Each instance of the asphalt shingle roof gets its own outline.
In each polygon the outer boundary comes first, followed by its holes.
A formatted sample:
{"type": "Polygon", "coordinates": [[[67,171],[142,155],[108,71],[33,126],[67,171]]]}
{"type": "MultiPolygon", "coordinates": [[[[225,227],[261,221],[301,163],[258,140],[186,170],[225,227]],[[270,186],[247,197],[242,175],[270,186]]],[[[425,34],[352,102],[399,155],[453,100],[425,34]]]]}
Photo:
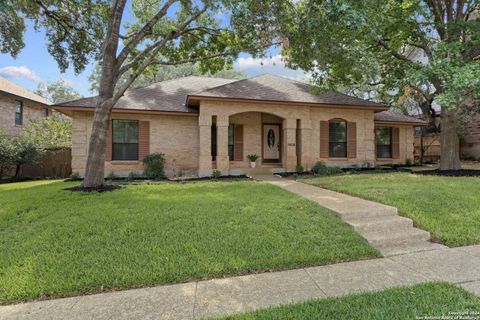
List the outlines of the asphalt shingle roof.
{"type": "Polygon", "coordinates": [[[393,122],[402,122],[416,124],[420,125],[424,125],[427,123],[426,122],[420,119],[413,117],[400,114],[392,112],[393,111],[384,111],[382,112],[376,113],[374,116],[374,120],[376,121],[393,122]]]}
{"type": "Polygon", "coordinates": [[[2,77],[0,77],[0,91],[9,94],[22,98],[23,98],[36,102],[46,105],[50,105],[52,103],[46,99],[24,88],[17,85],[6,79],[2,77]]]}
{"type": "Polygon", "coordinates": [[[335,92],[329,92],[317,94],[313,93],[310,86],[308,84],[278,76],[267,74],[230,83],[190,94],[196,97],[209,97],[235,99],[261,100],[304,103],[319,104],[341,105],[380,108],[388,108],[385,105],[335,92]]]}
{"type": "MultiPolygon", "coordinates": [[[[182,78],[159,82],[153,84],[148,86],[131,89],[126,91],[124,96],[115,105],[114,109],[123,109],[172,112],[198,112],[198,110],[189,108],[185,105],[187,96],[193,92],[226,84],[238,80],[215,78],[192,76],[182,78]]],[[[61,107],[73,107],[94,108],[98,98],[97,96],[62,103],[57,105],[61,107]]]]}

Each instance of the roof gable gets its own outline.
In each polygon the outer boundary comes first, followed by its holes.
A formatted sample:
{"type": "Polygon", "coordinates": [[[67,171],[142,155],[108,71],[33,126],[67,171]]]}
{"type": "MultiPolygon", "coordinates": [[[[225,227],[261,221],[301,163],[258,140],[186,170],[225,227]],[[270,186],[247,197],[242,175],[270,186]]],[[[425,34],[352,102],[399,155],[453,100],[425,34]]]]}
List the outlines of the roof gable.
{"type": "Polygon", "coordinates": [[[316,94],[312,92],[311,88],[308,84],[278,76],[267,74],[251,78],[237,81],[201,91],[196,92],[189,95],[191,99],[195,98],[199,99],[204,98],[216,98],[271,101],[308,104],[344,105],[349,106],[378,108],[387,109],[385,105],[370,101],[361,99],[332,91],[324,93],[316,94]]]}

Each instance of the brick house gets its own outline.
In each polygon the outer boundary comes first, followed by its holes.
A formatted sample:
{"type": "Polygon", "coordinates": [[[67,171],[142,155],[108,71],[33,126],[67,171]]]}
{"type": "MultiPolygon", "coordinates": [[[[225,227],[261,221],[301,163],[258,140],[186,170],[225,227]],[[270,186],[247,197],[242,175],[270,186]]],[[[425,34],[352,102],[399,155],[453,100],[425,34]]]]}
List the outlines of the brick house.
{"type": "Polygon", "coordinates": [[[13,83],[1,77],[0,78],[0,128],[4,129],[9,136],[19,136],[27,126],[30,120],[41,120],[49,115],[51,103],[47,100],[40,96],[13,83]]]}
{"type": "MultiPolygon", "coordinates": [[[[337,93],[313,94],[307,84],[272,75],[262,75],[250,79],[238,80],[198,77],[189,77],[156,83],[149,86],[129,90],[118,102],[113,110],[107,145],[106,174],[113,172],[118,175],[125,175],[130,172],[143,170],[142,160],[145,155],[156,152],[164,153],[166,158],[166,171],[167,175],[190,174],[209,176],[214,168],[226,175],[243,174],[250,165],[246,155],[258,154],[257,166],[258,170],[281,171],[293,171],[298,164],[310,169],[317,161],[325,161],[328,165],[345,166],[371,164],[401,163],[413,158],[413,126],[425,125],[423,121],[389,112],[387,106],[337,93]]],[[[90,97],[64,103],[54,106],[56,110],[66,114],[73,119],[72,170],[83,175],[86,164],[88,141],[90,136],[96,97],[90,97]]]]}

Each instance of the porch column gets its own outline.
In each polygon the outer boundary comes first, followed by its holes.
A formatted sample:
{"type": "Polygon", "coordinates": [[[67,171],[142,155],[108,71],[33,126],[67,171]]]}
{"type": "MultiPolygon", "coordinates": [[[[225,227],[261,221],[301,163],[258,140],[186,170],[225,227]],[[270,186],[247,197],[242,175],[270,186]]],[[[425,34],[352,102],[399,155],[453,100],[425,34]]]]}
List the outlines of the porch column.
{"type": "Polygon", "coordinates": [[[312,144],[311,139],[312,134],[311,123],[311,119],[301,119],[300,124],[300,134],[301,148],[300,152],[301,156],[301,164],[305,170],[309,170],[313,164],[312,163],[312,152],[311,148],[312,144]]]}
{"type": "Polygon", "coordinates": [[[296,147],[296,119],[284,119],[283,122],[283,167],[288,171],[294,171],[297,164],[296,147]]]}
{"type": "Polygon", "coordinates": [[[222,175],[229,175],[229,166],[228,143],[228,133],[229,121],[228,117],[223,117],[217,116],[217,120],[216,124],[217,128],[217,151],[216,160],[217,170],[221,171],[222,175]]]}
{"type": "Polygon", "coordinates": [[[198,173],[199,177],[204,177],[211,176],[212,172],[212,166],[211,143],[211,136],[212,116],[208,114],[209,115],[201,115],[199,118],[199,162],[198,173]]]}

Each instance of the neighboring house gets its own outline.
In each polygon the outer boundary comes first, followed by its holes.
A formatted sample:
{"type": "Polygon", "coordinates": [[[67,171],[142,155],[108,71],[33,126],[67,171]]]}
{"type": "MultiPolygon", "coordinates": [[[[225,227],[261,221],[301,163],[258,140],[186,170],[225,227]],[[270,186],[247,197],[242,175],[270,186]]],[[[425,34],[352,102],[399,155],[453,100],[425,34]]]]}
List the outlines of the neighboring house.
{"type": "Polygon", "coordinates": [[[50,111],[50,102],[42,97],[11,82],[1,77],[0,78],[0,127],[4,129],[9,136],[19,136],[27,126],[30,120],[40,120],[48,116],[50,111]]]}
{"type": "MultiPolygon", "coordinates": [[[[108,136],[106,156],[106,174],[126,175],[130,172],[143,170],[142,160],[145,155],[157,152],[164,153],[167,161],[166,170],[167,175],[186,174],[211,175],[213,169],[219,169],[223,175],[244,173],[249,166],[248,154],[259,154],[258,167],[279,171],[293,171],[298,164],[307,169],[318,161],[323,161],[329,165],[344,166],[371,164],[401,163],[413,158],[413,127],[426,124],[418,119],[388,112],[388,106],[337,93],[312,94],[307,84],[272,75],[263,75],[245,80],[235,80],[201,77],[190,77],[156,83],[149,86],[130,90],[119,100],[113,110],[108,136]]],[[[72,170],[83,175],[86,165],[88,142],[91,133],[93,113],[97,98],[91,97],[68,102],[53,106],[57,110],[73,118],[72,170]]]]}

